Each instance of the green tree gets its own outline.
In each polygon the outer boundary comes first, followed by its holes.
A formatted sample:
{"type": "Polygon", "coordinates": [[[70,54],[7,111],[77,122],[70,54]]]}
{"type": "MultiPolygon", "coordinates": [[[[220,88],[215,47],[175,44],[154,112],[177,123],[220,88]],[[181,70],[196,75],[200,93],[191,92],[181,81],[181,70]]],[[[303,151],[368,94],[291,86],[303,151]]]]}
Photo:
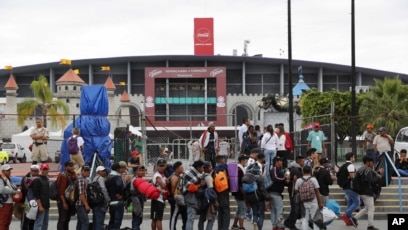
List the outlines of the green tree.
{"type": "Polygon", "coordinates": [[[18,125],[23,126],[27,118],[33,115],[37,108],[40,108],[43,119],[44,126],[45,124],[48,116],[53,127],[61,126],[61,128],[65,128],[66,124],[66,117],[69,113],[69,108],[66,103],[60,100],[53,98],[53,94],[50,89],[46,76],[40,75],[37,80],[35,80],[29,85],[34,95],[34,99],[28,99],[18,104],[17,103],[18,125]]]}
{"type": "Polygon", "coordinates": [[[364,97],[359,110],[359,117],[367,123],[372,123],[376,128],[383,126],[387,128],[387,131],[390,135],[395,136],[400,128],[408,124],[408,86],[402,83],[398,76],[393,78],[386,78],[382,81],[375,78],[375,87],[370,88],[370,90],[364,97]]]}
{"type": "MultiPolygon", "coordinates": [[[[310,90],[303,94],[300,100],[299,104],[301,109],[301,113],[303,117],[307,117],[303,121],[302,125],[306,125],[313,122],[317,121],[322,124],[330,124],[331,120],[331,116],[326,116],[315,118],[314,121],[312,117],[320,116],[322,115],[331,113],[331,103],[334,102],[335,108],[334,120],[336,125],[336,130],[337,139],[341,144],[347,136],[351,136],[351,131],[350,127],[352,127],[351,110],[351,92],[340,92],[334,89],[330,91],[326,92],[321,92],[314,88],[310,90]]],[[[361,96],[356,98],[356,107],[358,108],[361,100],[361,96]]]]}

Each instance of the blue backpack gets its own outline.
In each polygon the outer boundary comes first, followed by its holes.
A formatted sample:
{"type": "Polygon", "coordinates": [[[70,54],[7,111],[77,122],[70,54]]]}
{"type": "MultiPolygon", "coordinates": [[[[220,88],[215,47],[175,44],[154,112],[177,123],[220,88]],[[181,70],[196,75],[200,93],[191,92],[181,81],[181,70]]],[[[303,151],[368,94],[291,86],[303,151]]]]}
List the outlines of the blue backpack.
{"type": "Polygon", "coordinates": [[[243,192],[247,194],[254,192],[257,190],[257,184],[255,180],[253,183],[244,183],[242,184],[243,188],[243,192]]]}

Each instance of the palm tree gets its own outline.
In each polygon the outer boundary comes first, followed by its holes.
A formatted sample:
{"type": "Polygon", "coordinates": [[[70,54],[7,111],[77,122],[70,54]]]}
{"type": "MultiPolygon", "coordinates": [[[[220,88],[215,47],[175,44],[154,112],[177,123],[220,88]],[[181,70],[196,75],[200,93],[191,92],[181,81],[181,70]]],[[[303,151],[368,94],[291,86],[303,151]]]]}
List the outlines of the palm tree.
{"type": "Polygon", "coordinates": [[[30,85],[30,89],[31,88],[34,95],[34,99],[28,99],[18,104],[17,103],[18,125],[23,126],[27,118],[33,115],[33,114],[37,108],[41,108],[41,114],[43,117],[43,123],[45,127],[46,125],[47,115],[50,119],[52,127],[61,126],[63,129],[66,125],[66,117],[69,113],[69,108],[66,103],[60,100],[53,98],[53,94],[49,86],[48,81],[46,77],[42,75],[39,75],[38,80],[34,80],[30,85]],[[62,113],[59,112],[62,111],[62,113]]]}
{"type": "Polygon", "coordinates": [[[401,80],[397,77],[391,79],[386,77],[383,81],[375,79],[376,86],[370,89],[363,99],[360,106],[359,115],[362,120],[366,122],[363,124],[371,123],[376,127],[386,126],[388,134],[395,136],[401,127],[407,124],[408,120],[408,86],[402,84],[401,80]]]}

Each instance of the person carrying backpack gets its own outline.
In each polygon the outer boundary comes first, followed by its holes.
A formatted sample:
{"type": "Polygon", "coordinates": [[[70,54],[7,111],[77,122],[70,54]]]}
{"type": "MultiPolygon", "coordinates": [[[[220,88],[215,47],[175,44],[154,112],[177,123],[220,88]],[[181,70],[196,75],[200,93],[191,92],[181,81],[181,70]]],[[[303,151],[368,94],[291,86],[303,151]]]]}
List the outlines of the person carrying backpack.
{"type": "Polygon", "coordinates": [[[75,204],[75,205],[77,212],[77,222],[76,229],[79,230],[88,230],[89,226],[89,219],[88,214],[91,209],[88,203],[87,198],[87,190],[88,182],[87,178],[89,177],[90,173],[90,166],[86,165],[83,165],[81,169],[81,173],[78,179],[78,199],[75,204]]]}
{"type": "Polygon", "coordinates": [[[374,211],[375,211],[374,200],[373,186],[375,186],[379,184],[381,180],[384,169],[382,168],[377,172],[373,170],[374,164],[374,159],[367,155],[363,157],[363,166],[358,169],[353,179],[352,184],[352,188],[361,195],[361,198],[364,203],[364,208],[359,211],[355,216],[349,219],[355,228],[358,225],[357,220],[365,214],[369,214],[367,219],[368,223],[367,230],[380,230],[373,226],[374,211]]]}
{"type": "Polygon", "coordinates": [[[73,128],[72,131],[72,136],[68,138],[67,143],[68,148],[68,152],[70,156],[71,161],[74,162],[74,169],[77,174],[79,174],[80,173],[79,168],[83,166],[85,163],[83,158],[82,151],[84,147],[84,139],[80,136],[80,132],[79,128],[73,128]]]}
{"type": "Polygon", "coordinates": [[[289,178],[289,183],[287,184],[288,188],[288,193],[290,201],[290,205],[291,205],[289,216],[287,218],[284,222],[285,227],[289,228],[290,229],[297,229],[295,225],[298,218],[299,220],[300,216],[300,206],[297,202],[296,204],[295,195],[295,189],[294,191],[295,184],[298,178],[300,178],[303,176],[302,169],[303,165],[304,167],[304,157],[300,155],[296,157],[296,161],[292,162],[288,165],[289,173],[290,177],[289,178]]]}
{"type": "Polygon", "coordinates": [[[265,214],[265,201],[270,199],[270,194],[265,190],[264,183],[260,168],[258,164],[254,164],[254,167],[249,168],[242,179],[243,185],[243,189],[245,200],[247,204],[252,210],[252,216],[254,227],[254,229],[262,230],[265,214]]]}
{"type": "Polygon", "coordinates": [[[65,197],[65,191],[70,184],[74,183],[75,180],[77,180],[77,176],[74,170],[74,161],[69,160],[64,163],[65,168],[63,172],[58,175],[56,183],[58,192],[57,204],[58,210],[58,215],[57,230],[69,230],[69,223],[71,218],[75,213],[75,207],[69,203],[65,197]]]}
{"type": "Polygon", "coordinates": [[[120,229],[124,213],[125,201],[125,192],[126,184],[123,178],[122,179],[122,174],[126,172],[126,162],[122,168],[118,162],[114,162],[111,167],[111,171],[106,180],[105,183],[110,199],[109,208],[110,219],[109,220],[109,229],[120,229]]]}
{"type": "Polygon", "coordinates": [[[242,189],[242,179],[245,174],[245,170],[244,167],[248,161],[248,156],[243,154],[241,154],[238,158],[238,191],[232,193],[237,203],[237,208],[233,224],[231,228],[231,230],[244,230],[244,223],[246,208],[243,190],[242,189]]]}
{"type": "Polygon", "coordinates": [[[318,181],[320,187],[319,189],[321,196],[321,197],[323,204],[327,204],[326,203],[329,198],[329,186],[333,184],[333,180],[337,179],[334,175],[332,176],[329,170],[328,166],[329,162],[330,162],[328,158],[324,158],[320,159],[320,167],[314,169],[313,175],[318,181]]]}
{"type": "MultiPolygon", "coordinates": [[[[314,215],[318,209],[322,209],[324,206],[320,198],[319,185],[317,179],[311,176],[311,168],[308,166],[303,166],[303,177],[297,179],[295,186],[295,191],[300,194],[300,199],[303,203],[304,211],[305,209],[304,217],[302,221],[302,229],[308,229],[309,223],[309,219],[312,219],[314,215]]],[[[312,228],[315,230],[320,230],[319,226],[314,223],[312,228]]]]}
{"type": "MultiPolygon", "coordinates": [[[[211,230],[215,221],[217,213],[217,209],[215,203],[215,199],[208,199],[204,194],[199,200],[201,203],[200,209],[200,213],[198,225],[198,230],[204,230],[204,225],[205,221],[207,221],[207,225],[205,229],[207,230],[211,230]]],[[[214,179],[212,176],[212,171],[213,171],[212,167],[211,162],[205,161],[204,164],[204,170],[203,177],[206,183],[206,185],[202,187],[204,192],[205,191],[209,189],[213,191],[215,194],[214,185],[214,179]]]]}
{"type": "Polygon", "coordinates": [[[32,191],[38,207],[38,210],[34,224],[34,229],[48,229],[49,211],[50,207],[49,190],[50,189],[49,184],[48,174],[50,167],[47,163],[42,163],[40,167],[41,172],[38,179],[33,180],[32,185],[32,191]]]}
{"type": "MultiPolygon", "coordinates": [[[[25,175],[22,179],[21,186],[21,190],[23,194],[23,198],[22,202],[26,203],[28,206],[28,202],[33,198],[32,186],[32,182],[33,180],[38,178],[40,171],[40,169],[38,165],[31,165],[30,168],[30,172],[25,175]]],[[[26,215],[24,214],[21,219],[21,229],[24,230],[28,230],[33,229],[34,225],[34,220],[28,219],[26,215]]]]}
{"type": "Polygon", "coordinates": [[[200,187],[206,186],[205,180],[201,179],[204,168],[204,162],[200,160],[193,162],[192,167],[185,171],[183,178],[183,182],[184,186],[183,187],[185,202],[187,209],[187,216],[186,229],[194,229],[194,220],[197,213],[198,205],[198,200],[196,194],[200,187]]]}
{"type": "Polygon", "coordinates": [[[230,195],[228,176],[227,165],[225,162],[225,158],[220,155],[216,155],[216,166],[213,173],[214,183],[214,187],[217,194],[217,200],[219,205],[218,208],[218,223],[219,229],[224,230],[229,230],[230,214],[230,210],[229,193],[230,195]],[[219,180],[218,181],[217,177],[224,177],[219,180]],[[227,185],[225,186],[220,186],[220,183],[227,185]],[[222,188],[221,190],[218,188],[222,188]]]}
{"type": "Polygon", "coordinates": [[[173,164],[174,172],[169,178],[168,183],[170,194],[168,201],[169,201],[171,207],[169,224],[170,230],[172,230],[176,229],[177,221],[179,214],[181,214],[183,225],[182,229],[185,230],[185,227],[187,219],[187,212],[186,207],[185,205],[177,204],[175,197],[177,195],[182,195],[177,193],[181,193],[183,180],[182,175],[184,172],[184,168],[182,164],[182,162],[178,161],[173,164]]]}
{"type": "Polygon", "coordinates": [[[107,171],[105,167],[103,166],[98,166],[96,169],[96,174],[97,174],[93,180],[93,182],[97,182],[99,185],[104,195],[104,203],[103,203],[92,208],[93,216],[92,224],[93,228],[93,230],[98,230],[103,229],[105,217],[109,206],[110,199],[105,183],[107,175],[107,171]]]}
{"type": "Polygon", "coordinates": [[[277,156],[273,160],[273,166],[268,175],[272,177],[273,184],[268,190],[270,197],[271,214],[270,214],[272,225],[274,230],[284,230],[283,219],[283,198],[282,193],[284,190],[285,184],[289,183],[290,175],[285,175],[282,169],[283,165],[283,159],[277,156]]]}
{"type": "Polygon", "coordinates": [[[344,214],[340,215],[348,227],[353,225],[350,219],[352,216],[352,212],[359,207],[360,203],[360,198],[359,194],[353,191],[351,187],[351,180],[354,176],[356,170],[354,164],[356,157],[354,153],[350,152],[345,154],[346,161],[340,168],[337,174],[337,181],[340,187],[342,188],[346,195],[347,206],[344,214]]]}

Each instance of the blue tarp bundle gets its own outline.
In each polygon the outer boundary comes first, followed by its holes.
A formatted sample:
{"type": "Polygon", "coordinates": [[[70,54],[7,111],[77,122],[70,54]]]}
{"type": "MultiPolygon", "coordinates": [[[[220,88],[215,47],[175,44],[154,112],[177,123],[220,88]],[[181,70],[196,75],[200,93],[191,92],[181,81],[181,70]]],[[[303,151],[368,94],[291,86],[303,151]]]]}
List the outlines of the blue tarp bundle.
{"type": "Polygon", "coordinates": [[[85,143],[82,152],[85,163],[91,164],[92,158],[94,153],[97,152],[99,157],[104,163],[105,167],[110,168],[110,154],[112,147],[112,141],[109,136],[110,128],[110,123],[106,116],[107,116],[109,107],[106,88],[103,86],[83,86],[82,88],[80,100],[80,116],[75,119],[75,126],[71,123],[64,131],[64,140],[61,146],[61,171],[64,171],[64,163],[70,159],[67,147],[67,140],[72,134],[72,129],[75,127],[80,129],[80,134],[83,138],[85,143]]]}

